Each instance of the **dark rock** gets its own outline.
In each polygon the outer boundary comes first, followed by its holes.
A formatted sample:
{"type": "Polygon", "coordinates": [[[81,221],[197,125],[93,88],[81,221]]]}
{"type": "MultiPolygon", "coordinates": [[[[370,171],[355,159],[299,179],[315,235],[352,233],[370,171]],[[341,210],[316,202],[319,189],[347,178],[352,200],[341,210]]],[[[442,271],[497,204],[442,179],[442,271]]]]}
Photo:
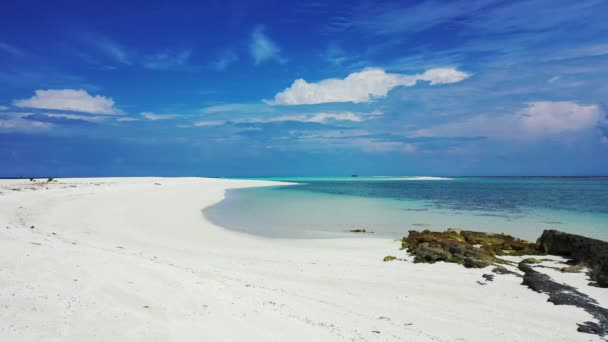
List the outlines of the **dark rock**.
{"type": "Polygon", "coordinates": [[[601,287],[608,287],[608,242],[603,241],[572,234],[565,233],[554,230],[545,230],[537,242],[540,250],[546,253],[568,257],[574,259],[575,262],[587,265],[590,269],[589,276],[593,280],[601,287]]]}
{"type": "Polygon", "coordinates": [[[580,292],[575,288],[571,286],[555,282],[547,275],[536,271],[528,264],[520,261],[518,268],[524,272],[523,280],[522,284],[539,293],[544,293],[549,295],[548,301],[556,305],[572,305],[583,309],[594,317],[599,322],[586,322],[578,324],[578,331],[586,333],[596,334],[603,337],[608,335],[608,310],[599,306],[597,301],[585,294],[580,292]]]}
{"type": "Polygon", "coordinates": [[[493,281],[494,279],[494,275],[490,274],[483,274],[482,277],[487,281],[493,281]]]}

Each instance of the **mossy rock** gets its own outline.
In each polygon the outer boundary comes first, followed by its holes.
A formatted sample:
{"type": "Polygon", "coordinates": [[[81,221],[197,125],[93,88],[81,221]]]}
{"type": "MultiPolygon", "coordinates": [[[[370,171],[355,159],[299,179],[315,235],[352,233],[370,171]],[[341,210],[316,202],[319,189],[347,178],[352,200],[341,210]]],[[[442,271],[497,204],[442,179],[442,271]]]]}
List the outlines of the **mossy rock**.
{"type": "Polygon", "coordinates": [[[538,264],[542,262],[543,261],[538,259],[532,258],[526,258],[521,261],[521,263],[528,264],[538,264]]]}
{"type": "Polygon", "coordinates": [[[427,229],[421,232],[410,230],[408,236],[402,239],[402,249],[406,249],[414,258],[414,262],[432,263],[441,261],[461,264],[470,268],[483,268],[493,264],[509,264],[510,262],[496,257],[507,254],[511,255],[528,254],[541,254],[535,249],[535,245],[523,240],[520,240],[508,235],[477,232],[471,231],[462,231],[458,229],[451,228],[444,232],[434,232],[427,229]]]}
{"type": "Polygon", "coordinates": [[[394,256],[387,256],[385,257],[384,257],[383,261],[386,262],[392,261],[398,259],[394,256]]]}

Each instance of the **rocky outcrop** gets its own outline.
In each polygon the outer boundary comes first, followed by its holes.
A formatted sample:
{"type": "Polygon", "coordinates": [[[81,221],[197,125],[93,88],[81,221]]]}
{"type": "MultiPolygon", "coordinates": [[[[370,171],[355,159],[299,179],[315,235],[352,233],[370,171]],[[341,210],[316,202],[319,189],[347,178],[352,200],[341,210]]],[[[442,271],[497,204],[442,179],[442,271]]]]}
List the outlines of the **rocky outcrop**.
{"type": "Polygon", "coordinates": [[[520,240],[508,235],[467,231],[462,231],[455,229],[449,229],[444,232],[436,232],[425,230],[421,232],[410,230],[408,236],[402,239],[402,247],[414,256],[414,262],[422,262],[433,263],[439,261],[458,263],[470,268],[482,268],[495,263],[507,263],[496,256],[503,255],[518,255],[539,254],[535,244],[520,240]]]}
{"type": "Polygon", "coordinates": [[[575,262],[584,264],[590,268],[589,276],[593,280],[601,287],[608,287],[608,242],[603,241],[572,234],[565,233],[554,230],[545,230],[537,242],[540,250],[545,253],[567,257],[573,259],[575,262]]]}

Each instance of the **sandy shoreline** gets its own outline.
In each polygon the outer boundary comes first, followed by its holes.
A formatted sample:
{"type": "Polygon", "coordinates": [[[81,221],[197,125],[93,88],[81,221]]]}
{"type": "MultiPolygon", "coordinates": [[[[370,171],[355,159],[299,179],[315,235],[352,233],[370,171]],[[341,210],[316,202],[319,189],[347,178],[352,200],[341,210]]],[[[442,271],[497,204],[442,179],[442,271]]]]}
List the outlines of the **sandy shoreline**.
{"type": "MultiPolygon", "coordinates": [[[[416,264],[406,261],[382,262],[385,255],[405,256],[397,242],[376,238],[311,240],[268,239],[225,230],[205,220],[201,209],[221,201],[227,188],[270,185],[274,182],[194,178],[95,178],[89,179],[62,179],[57,183],[33,187],[28,180],[0,180],[0,341],[329,341],[341,340],[370,341],[598,341],[598,336],[578,333],[576,324],[593,318],[581,309],[547,303],[547,296],[535,293],[520,285],[521,279],[508,275],[497,275],[495,281],[484,285],[478,283],[489,270],[466,269],[454,264],[416,264]]],[[[608,303],[605,289],[585,288],[604,308],[608,303]]],[[[568,274],[559,280],[585,284],[583,274],[568,274]]]]}

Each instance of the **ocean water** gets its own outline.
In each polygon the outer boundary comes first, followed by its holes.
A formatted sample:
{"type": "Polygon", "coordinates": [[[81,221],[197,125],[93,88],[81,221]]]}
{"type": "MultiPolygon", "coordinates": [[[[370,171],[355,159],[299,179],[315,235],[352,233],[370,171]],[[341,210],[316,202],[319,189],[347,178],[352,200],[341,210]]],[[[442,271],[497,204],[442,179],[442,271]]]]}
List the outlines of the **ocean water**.
{"type": "Polygon", "coordinates": [[[399,238],[411,230],[458,228],[510,234],[527,240],[536,240],[544,229],[556,229],[579,234],[608,241],[608,178],[603,177],[499,178],[369,177],[349,177],[345,178],[264,178],[298,183],[295,185],[229,190],[225,200],[204,210],[204,215],[213,222],[225,228],[263,236],[297,238],[352,237],[351,229],[364,229],[374,233],[363,236],[399,238]]]}

